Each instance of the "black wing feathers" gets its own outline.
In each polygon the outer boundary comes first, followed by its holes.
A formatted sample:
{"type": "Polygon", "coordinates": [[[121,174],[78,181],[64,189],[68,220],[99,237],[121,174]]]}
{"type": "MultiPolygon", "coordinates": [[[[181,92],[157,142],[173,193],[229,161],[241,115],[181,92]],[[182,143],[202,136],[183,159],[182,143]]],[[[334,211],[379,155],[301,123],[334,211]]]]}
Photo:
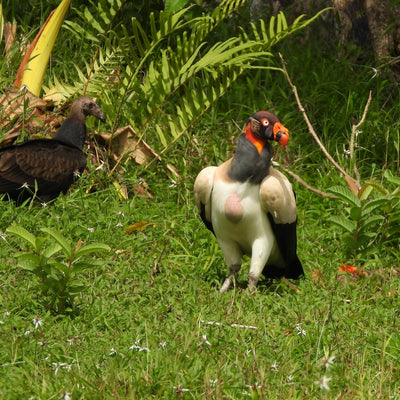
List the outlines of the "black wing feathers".
{"type": "Polygon", "coordinates": [[[297,255],[297,238],[296,231],[297,221],[285,224],[279,224],[274,221],[272,215],[268,213],[268,217],[277,242],[280,252],[285,263],[285,269],[273,268],[273,266],[269,266],[263,270],[263,274],[268,278],[276,278],[284,276],[291,279],[299,279],[304,273],[302,265],[297,255]]]}

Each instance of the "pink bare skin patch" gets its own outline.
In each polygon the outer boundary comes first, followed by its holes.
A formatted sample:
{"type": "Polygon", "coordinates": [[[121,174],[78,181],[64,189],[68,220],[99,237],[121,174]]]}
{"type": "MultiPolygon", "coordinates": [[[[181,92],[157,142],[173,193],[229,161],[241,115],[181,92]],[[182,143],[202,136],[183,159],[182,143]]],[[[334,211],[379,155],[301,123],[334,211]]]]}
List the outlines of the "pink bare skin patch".
{"type": "Polygon", "coordinates": [[[230,221],[236,223],[240,221],[242,219],[243,215],[243,207],[240,201],[240,196],[236,193],[234,193],[229,196],[226,201],[225,204],[224,210],[226,218],[230,221]]]}

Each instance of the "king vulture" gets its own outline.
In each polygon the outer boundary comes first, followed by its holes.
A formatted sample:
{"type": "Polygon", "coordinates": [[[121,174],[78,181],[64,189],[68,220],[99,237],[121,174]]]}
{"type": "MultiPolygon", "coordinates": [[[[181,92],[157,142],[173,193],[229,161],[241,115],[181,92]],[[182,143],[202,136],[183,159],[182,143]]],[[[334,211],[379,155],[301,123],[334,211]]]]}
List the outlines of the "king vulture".
{"type": "Polygon", "coordinates": [[[219,166],[210,166],[203,169],[196,178],[194,185],[195,201],[201,217],[206,227],[214,233],[225,258],[229,273],[219,292],[226,292],[241,267],[241,260],[244,253],[251,256],[250,269],[248,277],[249,288],[254,289],[262,272],[268,278],[276,278],[283,277],[297,279],[304,273],[301,263],[297,255],[297,238],[296,234],[297,216],[295,194],[287,178],[280,172],[271,166],[271,141],[276,141],[285,147],[289,140],[289,132],[274,114],[264,111],[258,111],[248,119],[244,132],[239,137],[234,157],[219,166]]]}

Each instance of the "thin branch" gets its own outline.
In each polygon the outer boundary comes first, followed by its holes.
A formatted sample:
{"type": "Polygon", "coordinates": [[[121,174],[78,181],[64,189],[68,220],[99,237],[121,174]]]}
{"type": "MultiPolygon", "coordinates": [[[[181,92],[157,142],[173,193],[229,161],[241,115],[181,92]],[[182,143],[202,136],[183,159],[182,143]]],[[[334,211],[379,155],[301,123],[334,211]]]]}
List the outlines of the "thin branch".
{"type": "Polygon", "coordinates": [[[355,140],[359,132],[360,127],[365,121],[368,111],[372,98],[372,90],[371,92],[370,90],[368,99],[366,104],[364,110],[361,120],[356,124],[352,126],[352,130],[350,142],[349,146],[351,147],[349,148],[350,154],[350,159],[355,162],[354,163],[353,169],[356,176],[357,181],[360,182],[360,175],[357,167],[356,162],[354,159],[354,154],[355,140]]]}
{"type": "Polygon", "coordinates": [[[302,185],[307,189],[323,197],[330,198],[337,198],[337,197],[331,194],[322,191],[311,186],[300,177],[289,169],[281,165],[279,165],[280,168],[293,177],[296,181],[302,185]]]}
{"type": "Polygon", "coordinates": [[[299,109],[302,114],[305,121],[307,125],[309,132],[312,136],[326,157],[334,166],[339,172],[345,176],[347,181],[353,182],[359,190],[360,186],[359,181],[356,181],[334,160],[320,140],[314,129],[300,100],[297,90],[296,86],[293,84],[286,68],[286,64],[283,56],[279,53],[284,74],[294,94],[299,109]]]}

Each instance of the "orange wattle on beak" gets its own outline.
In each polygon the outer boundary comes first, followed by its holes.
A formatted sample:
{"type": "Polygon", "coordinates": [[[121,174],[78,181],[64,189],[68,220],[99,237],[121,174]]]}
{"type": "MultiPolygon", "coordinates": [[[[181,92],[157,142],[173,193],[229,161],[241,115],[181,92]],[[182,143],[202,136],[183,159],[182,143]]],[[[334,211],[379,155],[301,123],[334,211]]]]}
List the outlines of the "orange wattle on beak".
{"type": "Polygon", "coordinates": [[[279,122],[275,123],[275,124],[273,128],[274,140],[284,147],[288,144],[289,140],[289,130],[285,127],[279,122]]]}

